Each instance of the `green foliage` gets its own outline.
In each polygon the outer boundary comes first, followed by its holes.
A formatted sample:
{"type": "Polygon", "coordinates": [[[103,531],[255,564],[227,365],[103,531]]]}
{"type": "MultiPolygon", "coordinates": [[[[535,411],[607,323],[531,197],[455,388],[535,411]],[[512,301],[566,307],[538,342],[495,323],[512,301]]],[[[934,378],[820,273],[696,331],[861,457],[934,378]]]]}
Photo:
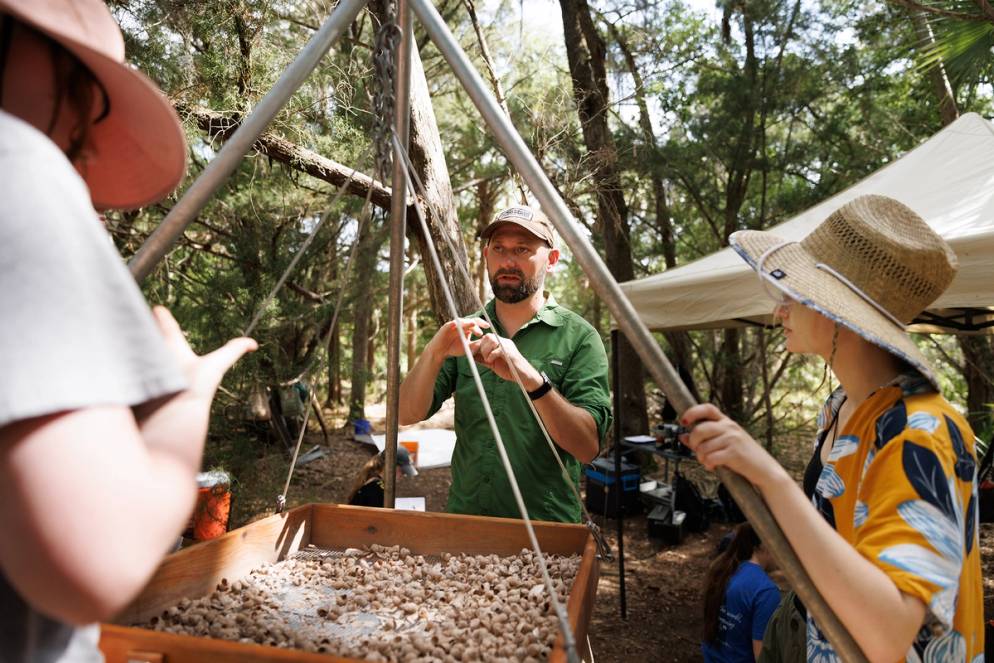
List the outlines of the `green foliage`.
{"type": "MultiPolygon", "coordinates": [[[[917,37],[905,11],[897,6],[841,0],[808,3],[768,0],[719,4],[719,16],[678,0],[650,3],[605,0],[596,4],[596,21],[607,46],[612,105],[610,122],[630,216],[632,254],[637,277],[664,270],[666,220],[671,225],[678,265],[723,248],[734,229],[770,227],[856,182],[941,128],[936,101],[911,49],[917,37]],[[662,178],[668,218],[660,218],[652,178],[662,178]],[[652,141],[640,123],[636,94],[643,94],[651,125],[652,141]],[[637,89],[618,35],[623,40],[645,87],[637,89]]],[[[329,208],[333,186],[255,153],[246,158],[185,234],[184,239],[143,285],[150,300],[171,307],[197,350],[210,350],[243,330],[322,214],[330,216],[285,288],[267,307],[255,332],[262,349],[238,365],[224,384],[238,398],[256,384],[273,384],[293,378],[308,366],[321,366],[313,375],[319,395],[332,388],[318,342],[343,288],[346,294],[339,323],[341,346],[334,365],[347,376],[351,360],[357,278],[363,280],[374,307],[370,399],[381,398],[385,367],[386,271],[382,254],[360,273],[344,274],[362,201],[349,194],[329,208]]],[[[276,4],[258,0],[191,3],[174,0],[113,0],[112,7],[124,27],[129,58],[155,79],[178,105],[242,114],[257,104],[331,9],[331,3],[290,0],[276,4]]],[[[514,123],[597,247],[603,249],[589,155],[585,153],[563,45],[540,29],[517,23],[518,3],[502,2],[483,16],[483,29],[514,123]]],[[[371,19],[364,15],[312,74],[271,126],[273,134],[369,174],[370,98],[376,86],[370,66],[371,19]]],[[[479,254],[482,182],[486,182],[495,211],[520,199],[504,157],[446,65],[418,28],[421,50],[474,278],[479,254]]],[[[779,376],[770,397],[779,433],[811,425],[820,399],[827,395],[821,362],[795,357],[778,372],[784,357],[782,336],[770,332],[764,336],[765,377],[779,376]]],[[[951,20],[934,23],[944,63],[958,76],[961,110],[990,111],[990,23],[974,22],[959,27],[951,20]]],[[[564,261],[547,283],[560,302],[584,315],[607,338],[611,320],[576,262],[564,251],[564,261]]],[[[754,433],[765,432],[764,373],[757,331],[740,334],[744,410],[754,433]]],[[[716,399],[721,394],[723,337],[719,331],[692,332],[694,377],[703,398],[716,399]]],[[[135,214],[111,215],[109,225],[122,255],[131,255],[176,201],[175,197],[135,214]]],[[[417,323],[415,347],[418,352],[437,329],[422,269],[414,269],[404,281],[417,323]]],[[[198,176],[220,146],[189,120],[190,166],[182,191],[198,176]]],[[[448,12],[451,25],[480,71],[486,72],[473,28],[461,6],[448,12]]],[[[962,400],[963,379],[950,367],[945,385],[962,400]]]]}

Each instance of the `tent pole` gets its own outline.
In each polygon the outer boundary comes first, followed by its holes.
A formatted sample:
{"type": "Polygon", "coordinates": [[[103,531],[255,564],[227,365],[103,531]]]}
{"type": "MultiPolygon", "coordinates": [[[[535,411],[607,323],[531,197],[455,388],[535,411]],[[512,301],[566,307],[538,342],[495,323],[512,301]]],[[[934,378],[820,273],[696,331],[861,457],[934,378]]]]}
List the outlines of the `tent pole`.
{"type": "MultiPolygon", "coordinates": [[[[692,396],[590,243],[579,231],[568,209],[515,129],[488,91],[486,86],[437,11],[428,0],[410,0],[411,7],[471,98],[511,163],[524,179],[588,276],[598,296],[606,303],[619,326],[631,343],[654,379],[680,413],[695,404],[692,396]]],[[[859,647],[820,594],[761,497],[748,481],[726,468],[718,468],[717,473],[750,521],[764,543],[780,564],[798,596],[805,604],[835,649],[846,661],[861,662],[866,660],[859,647]]]]}
{"type": "MultiPolygon", "coordinates": [[[[405,159],[393,147],[393,170],[391,180],[391,222],[388,321],[387,395],[385,433],[384,507],[393,508],[395,503],[396,461],[398,440],[401,334],[403,311],[403,284],[405,231],[407,208],[407,188],[405,182],[405,159]]],[[[411,49],[413,39],[413,26],[407,0],[397,0],[397,19],[401,34],[396,54],[394,85],[394,129],[401,144],[407,149],[409,139],[410,107],[411,49]]]]}
{"type": "Polygon", "coordinates": [[[329,49],[352,23],[368,0],[342,0],[296,58],[287,68],[273,87],[245,119],[232,136],[170,211],[162,222],[139,249],[129,262],[131,273],[139,283],[151,273],[159,261],[166,255],[185,229],[190,224],[239,164],[254,143],[317,65],[329,49]]]}

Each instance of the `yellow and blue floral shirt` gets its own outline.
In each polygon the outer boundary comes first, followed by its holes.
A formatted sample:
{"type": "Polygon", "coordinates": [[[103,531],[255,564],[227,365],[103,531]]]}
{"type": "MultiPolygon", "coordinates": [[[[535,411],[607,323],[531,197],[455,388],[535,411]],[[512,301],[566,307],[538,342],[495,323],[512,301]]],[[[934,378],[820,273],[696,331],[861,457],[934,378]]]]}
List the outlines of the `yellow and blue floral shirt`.
{"type": "MultiPolygon", "coordinates": [[[[926,619],[906,657],[906,662],[982,662],[984,649],[982,580],[978,536],[977,466],[972,431],[960,414],[919,375],[908,375],[876,391],[859,406],[837,438],[821,474],[812,500],[822,515],[858,551],[887,574],[901,592],[919,598],[927,607],[926,619]]],[[[840,660],[809,614],[807,656],[809,663],[827,663],[840,660]]],[[[830,397],[821,421],[829,421],[845,397],[838,390],[830,397]]]]}

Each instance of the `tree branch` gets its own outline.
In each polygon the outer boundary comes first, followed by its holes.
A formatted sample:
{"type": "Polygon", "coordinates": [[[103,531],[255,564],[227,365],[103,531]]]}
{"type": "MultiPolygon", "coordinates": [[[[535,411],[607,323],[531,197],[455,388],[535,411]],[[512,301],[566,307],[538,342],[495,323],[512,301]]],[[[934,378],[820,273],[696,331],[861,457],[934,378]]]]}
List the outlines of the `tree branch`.
{"type": "MultiPolygon", "coordinates": [[[[353,176],[345,190],[349,193],[364,199],[372,186],[371,203],[382,209],[389,210],[391,192],[389,188],[365,174],[357,171],[352,176],[352,169],[268,131],[262,134],[254,145],[257,150],[272,160],[335,186],[341,186],[353,176]]],[[[195,119],[199,128],[213,138],[229,139],[240,124],[240,118],[226,115],[209,109],[176,103],[176,108],[181,115],[195,119]]]]}

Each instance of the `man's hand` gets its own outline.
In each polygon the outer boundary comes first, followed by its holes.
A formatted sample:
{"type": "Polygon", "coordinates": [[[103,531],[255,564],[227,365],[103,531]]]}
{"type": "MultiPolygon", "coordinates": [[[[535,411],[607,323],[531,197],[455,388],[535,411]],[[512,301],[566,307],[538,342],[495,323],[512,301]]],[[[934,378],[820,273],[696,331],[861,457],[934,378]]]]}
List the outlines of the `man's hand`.
{"type": "Polygon", "coordinates": [[[504,380],[514,381],[514,376],[509,366],[513,366],[526,390],[533,391],[542,385],[543,379],[538,370],[527,361],[520,353],[512,340],[505,338],[499,338],[494,334],[488,334],[470,343],[470,347],[477,362],[487,367],[504,380]]]}
{"type": "Polygon", "coordinates": [[[489,329],[490,325],[484,320],[480,318],[459,318],[445,323],[436,333],[425,349],[425,353],[430,354],[438,364],[450,357],[464,355],[463,345],[460,339],[460,334],[469,341],[473,336],[482,336],[485,329],[489,329]]]}

